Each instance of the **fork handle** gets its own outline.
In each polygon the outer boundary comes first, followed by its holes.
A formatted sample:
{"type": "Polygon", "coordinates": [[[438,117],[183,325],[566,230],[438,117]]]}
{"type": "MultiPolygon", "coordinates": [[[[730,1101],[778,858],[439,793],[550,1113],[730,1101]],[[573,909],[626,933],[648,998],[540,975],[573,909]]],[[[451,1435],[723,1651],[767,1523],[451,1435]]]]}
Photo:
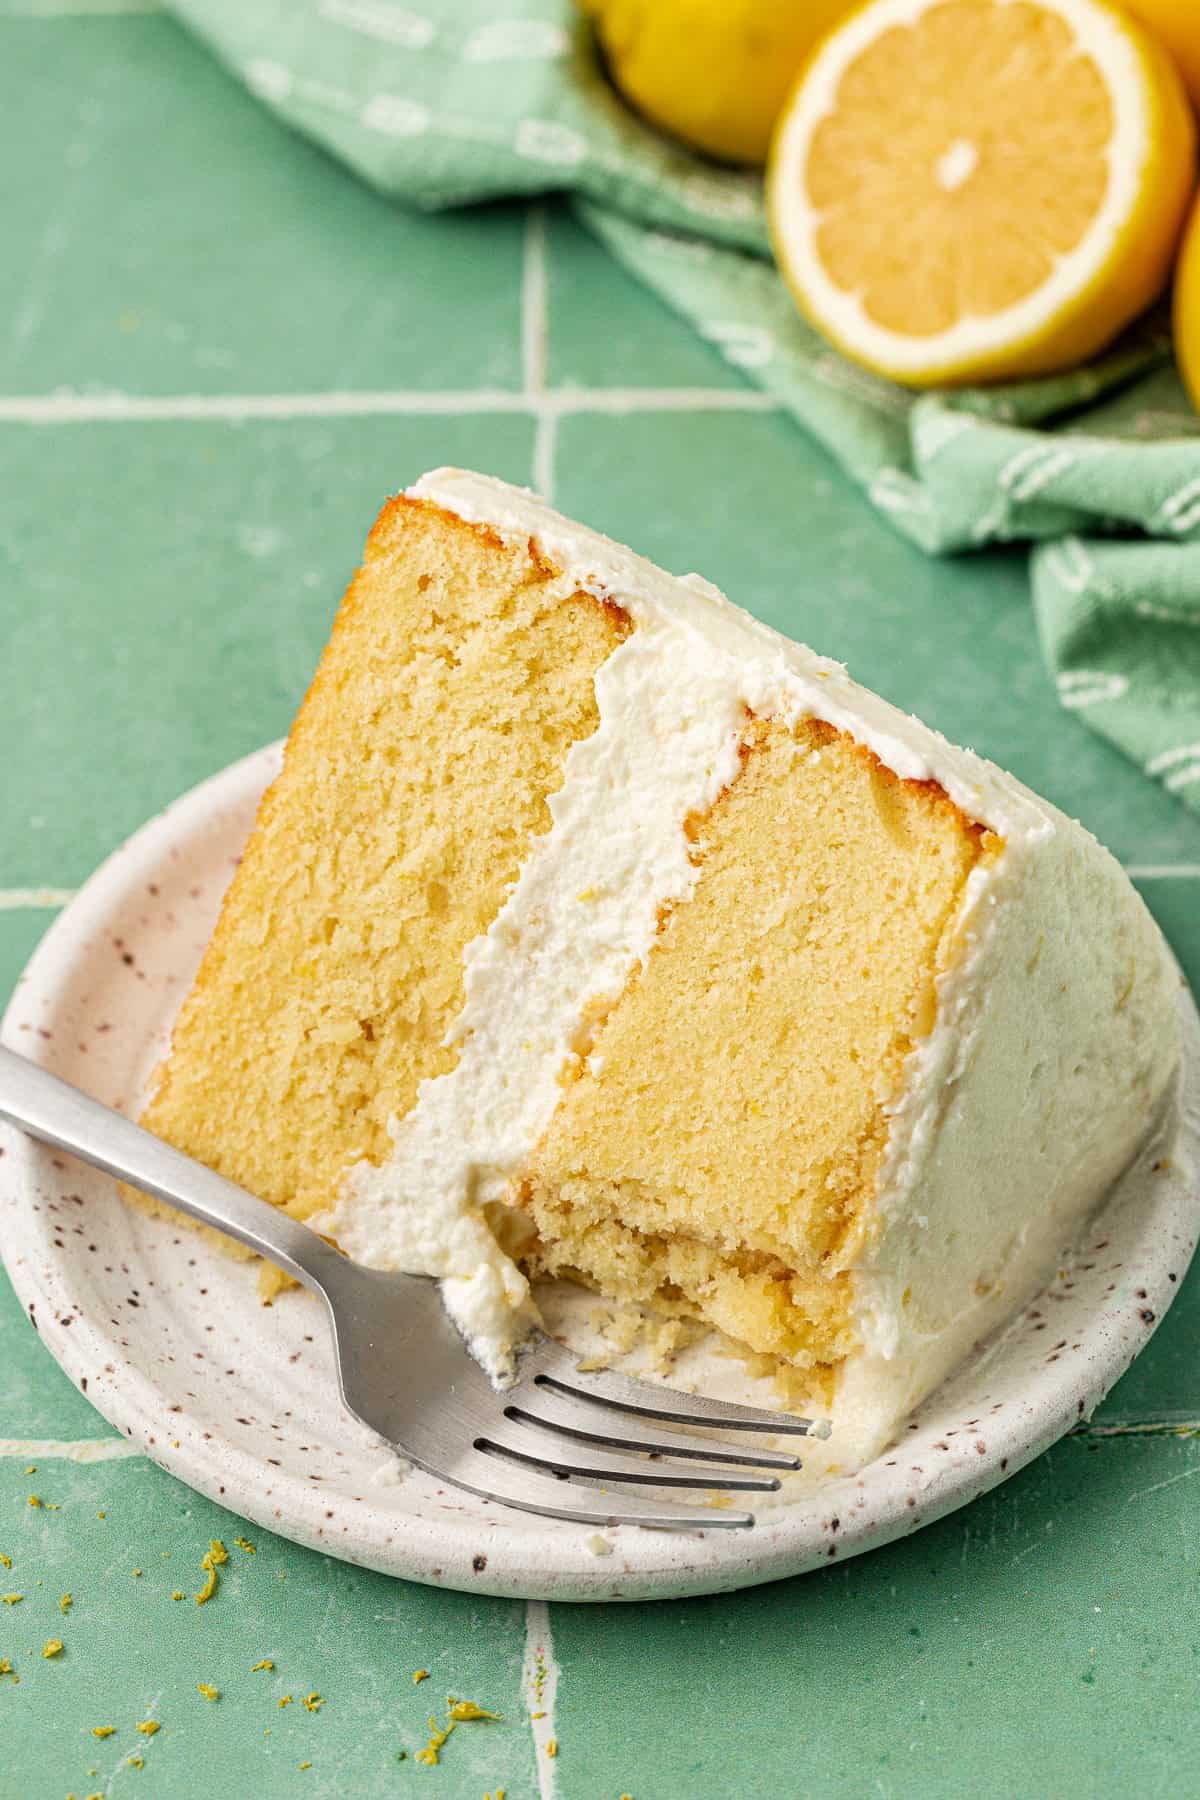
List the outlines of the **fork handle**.
{"type": "Polygon", "coordinates": [[[257,1197],[11,1049],[0,1044],[0,1115],[39,1141],[64,1150],[154,1196],[266,1257],[306,1286],[324,1295],[327,1282],[343,1259],[317,1232],[257,1197]]]}

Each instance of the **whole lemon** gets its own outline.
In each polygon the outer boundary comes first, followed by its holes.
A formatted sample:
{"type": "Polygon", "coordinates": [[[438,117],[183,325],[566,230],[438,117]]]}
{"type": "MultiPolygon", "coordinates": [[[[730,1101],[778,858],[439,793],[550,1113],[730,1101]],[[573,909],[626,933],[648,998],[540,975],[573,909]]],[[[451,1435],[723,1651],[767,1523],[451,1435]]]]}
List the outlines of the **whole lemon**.
{"type": "Polygon", "coordinates": [[[761,165],[766,159],[772,128],[801,62],[825,31],[851,7],[855,0],[579,0],[582,10],[590,14],[616,86],[649,121],[698,150],[727,161],[761,165]]]}
{"type": "Polygon", "coordinates": [[[1200,13],[1195,0],[1122,0],[1124,8],[1150,30],[1173,58],[1186,86],[1194,107],[1200,108],[1200,13]]]}
{"type": "Polygon", "coordinates": [[[1185,231],[1176,267],[1173,303],[1173,331],[1176,356],[1180,372],[1194,405],[1200,410],[1200,199],[1196,199],[1185,231]]]}

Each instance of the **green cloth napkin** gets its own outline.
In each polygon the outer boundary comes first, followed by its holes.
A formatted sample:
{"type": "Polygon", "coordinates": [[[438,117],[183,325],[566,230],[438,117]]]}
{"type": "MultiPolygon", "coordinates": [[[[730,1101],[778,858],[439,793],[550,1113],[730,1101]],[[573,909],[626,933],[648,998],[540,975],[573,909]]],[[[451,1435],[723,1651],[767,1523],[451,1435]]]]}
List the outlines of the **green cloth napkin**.
{"type": "Polygon", "coordinates": [[[598,65],[589,28],[569,0],[337,0],[168,0],[266,105],[331,150],[380,190],[407,205],[433,209],[511,196],[563,191],[611,251],[818,438],[892,525],[928,553],[963,552],[994,542],[1032,541],[1032,589],[1041,642],[1061,700],[1190,806],[1200,811],[1200,424],[1173,369],[1164,319],[1144,321],[1106,355],[1061,377],[983,389],[915,395],[847,363],[801,320],[771,263],[758,177],[708,164],[662,138],[622,105],[598,65]]]}

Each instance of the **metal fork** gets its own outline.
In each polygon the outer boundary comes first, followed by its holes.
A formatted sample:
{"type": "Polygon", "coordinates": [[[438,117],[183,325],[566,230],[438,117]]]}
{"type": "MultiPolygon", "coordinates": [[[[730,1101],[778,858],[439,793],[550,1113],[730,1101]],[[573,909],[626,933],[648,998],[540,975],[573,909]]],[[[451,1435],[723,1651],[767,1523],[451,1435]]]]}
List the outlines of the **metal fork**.
{"type": "Polygon", "coordinates": [[[754,1514],[635,1495],[632,1485],[674,1490],[767,1491],[779,1489],[779,1473],[800,1467],[799,1458],[769,1448],[736,1446],[670,1429],[675,1426],[804,1436],[813,1424],[808,1419],[681,1394],[609,1372],[582,1372],[566,1349],[539,1332],[519,1357],[517,1385],[499,1392],[468,1352],[429,1278],[372,1269],[349,1260],[317,1233],[11,1050],[0,1045],[0,1118],[157,1197],[271,1260],[323,1300],[331,1329],[342,1399],[349,1412],[422,1470],[488,1501],[581,1524],[720,1529],[751,1526],[754,1514]]]}

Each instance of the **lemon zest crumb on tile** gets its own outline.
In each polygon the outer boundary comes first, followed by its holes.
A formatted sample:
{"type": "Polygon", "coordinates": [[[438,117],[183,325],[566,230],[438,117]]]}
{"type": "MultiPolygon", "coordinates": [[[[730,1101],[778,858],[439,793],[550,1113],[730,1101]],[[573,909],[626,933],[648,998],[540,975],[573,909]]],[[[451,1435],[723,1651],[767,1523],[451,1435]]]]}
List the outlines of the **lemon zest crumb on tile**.
{"type": "Polygon", "coordinates": [[[185,1597],[182,1590],[173,1590],[171,1598],[172,1597],[173,1601],[182,1601],[185,1597]]]}
{"type": "Polygon", "coordinates": [[[557,1739],[552,1737],[546,1742],[546,1755],[552,1759],[557,1757],[558,1753],[558,1746],[557,1739]]]}
{"type": "Polygon", "coordinates": [[[278,1702],[278,1706],[281,1708],[293,1703],[293,1697],[290,1693],[281,1697],[278,1702]]]}
{"type": "Polygon", "coordinates": [[[204,1697],[210,1701],[217,1701],[220,1697],[220,1692],[213,1684],[205,1682],[197,1682],[197,1689],[204,1697]]]}
{"type": "Polygon", "coordinates": [[[236,1545],[246,1553],[252,1555],[256,1554],[256,1547],[243,1536],[238,1536],[235,1540],[236,1545]]]}
{"type": "Polygon", "coordinates": [[[302,1704],[305,1710],[311,1713],[315,1713],[326,1703],[318,1690],[302,1697],[302,1704]]]}
{"type": "Polygon", "coordinates": [[[127,1764],[139,1769],[144,1768],[144,1758],[137,1755],[131,1755],[126,1760],[127,1764]]]}
{"type": "Polygon", "coordinates": [[[62,1653],[64,1647],[61,1639],[55,1638],[46,1639],[42,1653],[43,1658],[50,1659],[56,1657],[62,1653]]]}
{"type": "Polygon", "coordinates": [[[228,1551],[220,1540],[210,1540],[210,1548],[201,1559],[201,1566],[206,1572],[206,1580],[200,1591],[195,1595],[197,1605],[202,1605],[208,1602],[217,1591],[218,1583],[217,1569],[228,1561],[228,1551]]]}
{"type": "Polygon", "coordinates": [[[0,1565],[7,1569],[11,1569],[12,1565],[12,1558],[3,1552],[0,1552],[0,1565]]]}
{"type": "Polygon", "coordinates": [[[97,1518],[102,1520],[107,1518],[106,1510],[101,1510],[97,1512],[97,1518]]]}
{"type": "Polygon", "coordinates": [[[273,1659],[268,1658],[264,1658],[252,1666],[252,1672],[264,1670],[270,1671],[274,1669],[275,1665],[273,1659]]]}
{"type": "Polygon", "coordinates": [[[302,1770],[306,1770],[312,1767],[311,1761],[305,1761],[298,1766],[302,1770]]]}
{"type": "Polygon", "coordinates": [[[414,1761],[429,1767],[436,1766],[439,1761],[439,1753],[451,1734],[460,1723],[479,1720],[498,1720],[503,1715],[485,1710],[472,1701],[459,1699],[452,1695],[447,1698],[448,1718],[445,1729],[438,1727],[434,1713],[429,1716],[430,1739],[428,1744],[415,1755],[414,1761]]]}
{"type": "Polygon", "coordinates": [[[157,1733],[161,1728],[160,1722],[152,1720],[148,1720],[137,1723],[135,1729],[141,1734],[151,1737],[157,1733]]]}
{"type": "Polygon", "coordinates": [[[28,1506],[35,1508],[40,1508],[43,1504],[39,1496],[35,1493],[31,1493],[28,1497],[28,1506]]]}
{"type": "Polygon", "coordinates": [[[432,1768],[438,1764],[440,1751],[455,1728],[453,1719],[449,1720],[445,1731],[437,1727],[435,1715],[431,1714],[429,1718],[430,1741],[424,1748],[416,1753],[414,1761],[432,1768]]]}
{"type": "Polygon", "coordinates": [[[429,1678],[429,1671],[422,1668],[414,1672],[412,1677],[414,1684],[418,1684],[422,1681],[429,1678]]]}
{"type": "Polygon", "coordinates": [[[134,1568],[132,1572],[133,1578],[140,1578],[142,1574],[142,1570],[139,1568],[134,1568]]]}
{"type": "Polygon", "coordinates": [[[0,1597],[3,1601],[3,1603],[11,1607],[19,1603],[23,1600],[24,1596],[18,1593],[8,1593],[0,1597]]]}
{"type": "Polygon", "coordinates": [[[91,1728],[91,1734],[99,1739],[103,1740],[114,1734],[116,1728],[110,1724],[102,1726],[91,1728]]]}
{"type": "Polygon", "coordinates": [[[73,1604],[73,1598],[71,1593],[67,1592],[62,1595],[59,1602],[59,1610],[64,1616],[68,1614],[73,1604]]]}
{"type": "Polygon", "coordinates": [[[31,1475],[37,1472],[36,1465],[30,1465],[25,1468],[24,1474],[31,1475]]]}

